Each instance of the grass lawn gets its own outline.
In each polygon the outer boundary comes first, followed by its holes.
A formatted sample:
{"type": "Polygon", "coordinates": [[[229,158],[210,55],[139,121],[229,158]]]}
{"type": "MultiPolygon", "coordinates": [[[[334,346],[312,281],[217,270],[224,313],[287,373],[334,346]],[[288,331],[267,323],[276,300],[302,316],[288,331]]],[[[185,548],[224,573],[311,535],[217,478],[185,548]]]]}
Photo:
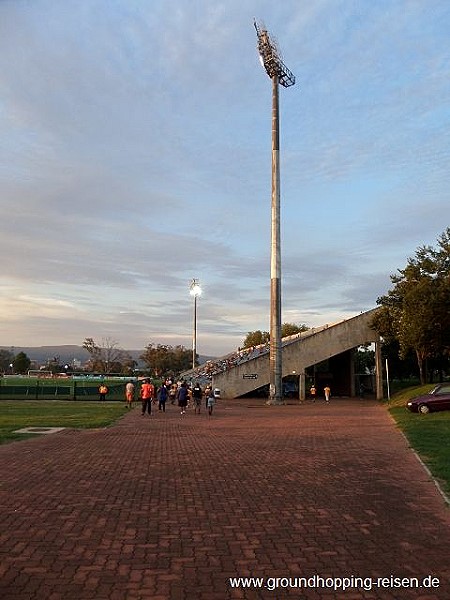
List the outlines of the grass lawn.
{"type": "Polygon", "coordinates": [[[408,400],[432,389],[435,385],[427,385],[408,389],[394,395],[388,404],[389,410],[399,427],[405,434],[410,444],[429,468],[436,480],[438,480],[443,490],[450,496],[450,411],[431,413],[425,415],[409,412],[405,407],[408,400]]]}
{"type": "Polygon", "coordinates": [[[13,434],[15,430],[27,427],[54,427],[87,428],[108,427],[124,414],[124,402],[108,402],[104,403],[96,402],[46,401],[0,401],[0,444],[11,441],[25,439],[34,435],[32,434],[13,434]]]}

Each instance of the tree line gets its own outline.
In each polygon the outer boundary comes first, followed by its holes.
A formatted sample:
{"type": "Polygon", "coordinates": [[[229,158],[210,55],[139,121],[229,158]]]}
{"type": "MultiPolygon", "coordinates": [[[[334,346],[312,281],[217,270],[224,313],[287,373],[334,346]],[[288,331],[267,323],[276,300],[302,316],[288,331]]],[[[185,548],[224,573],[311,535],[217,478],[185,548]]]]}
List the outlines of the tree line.
{"type": "Polygon", "coordinates": [[[438,238],[436,246],[424,245],[417,248],[414,256],[407,259],[407,265],[391,276],[392,287],[387,294],[378,298],[377,303],[380,307],[372,321],[372,327],[382,336],[384,355],[408,363],[414,354],[421,383],[431,382],[436,373],[440,381],[449,368],[450,342],[450,226],[438,238]]]}
{"type": "MultiPolygon", "coordinates": [[[[86,338],[81,346],[89,353],[89,359],[83,370],[87,372],[107,374],[105,373],[135,376],[138,364],[128,351],[121,348],[115,340],[108,338],[98,342],[91,338],[86,338]]],[[[139,357],[145,365],[144,370],[146,374],[157,377],[165,375],[176,375],[189,369],[192,365],[192,352],[181,345],[173,346],[162,344],[155,344],[149,343],[139,357]]],[[[8,350],[0,349],[0,373],[7,374],[27,374],[31,366],[32,360],[23,351],[16,354],[8,350]]],[[[58,355],[48,359],[42,369],[55,374],[60,373],[70,374],[73,370],[73,365],[62,363],[58,355]]],[[[198,354],[195,359],[198,365],[198,354]]]]}
{"type": "MultiPolygon", "coordinates": [[[[164,344],[155,344],[149,343],[139,358],[144,362],[146,373],[156,377],[175,375],[187,370],[192,366],[192,352],[181,345],[172,346],[164,344]]],[[[120,348],[116,342],[108,338],[101,344],[96,343],[93,338],[86,338],[83,345],[90,355],[88,370],[103,373],[111,373],[132,374],[136,371],[137,363],[128,352],[120,348]]],[[[198,364],[198,355],[195,360],[198,364]]]]}

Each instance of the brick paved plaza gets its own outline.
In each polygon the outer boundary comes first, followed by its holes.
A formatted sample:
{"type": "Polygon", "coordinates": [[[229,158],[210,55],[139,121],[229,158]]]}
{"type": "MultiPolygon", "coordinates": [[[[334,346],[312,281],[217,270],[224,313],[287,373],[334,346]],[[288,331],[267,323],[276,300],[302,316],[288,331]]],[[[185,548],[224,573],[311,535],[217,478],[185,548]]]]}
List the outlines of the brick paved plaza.
{"type": "Polygon", "coordinates": [[[168,413],[142,417],[138,408],[128,413],[113,427],[104,430],[66,431],[0,446],[1,491],[0,570],[0,598],[7,600],[200,600],[290,598],[318,600],[395,599],[450,600],[450,509],[383,407],[371,401],[337,400],[328,405],[321,402],[299,406],[265,407],[261,402],[220,401],[212,418],[189,411],[182,417],[176,407],[168,405],[168,413]],[[427,588],[409,589],[393,587],[394,578],[375,588],[371,580],[390,577],[425,578],[427,588]],[[330,578],[345,578],[364,577],[365,587],[333,590],[330,578]],[[265,578],[249,587],[231,587],[230,577],[265,578]],[[320,584],[315,588],[286,588],[302,576],[320,584]],[[439,587],[430,587],[430,575],[439,579],[439,587]]]}

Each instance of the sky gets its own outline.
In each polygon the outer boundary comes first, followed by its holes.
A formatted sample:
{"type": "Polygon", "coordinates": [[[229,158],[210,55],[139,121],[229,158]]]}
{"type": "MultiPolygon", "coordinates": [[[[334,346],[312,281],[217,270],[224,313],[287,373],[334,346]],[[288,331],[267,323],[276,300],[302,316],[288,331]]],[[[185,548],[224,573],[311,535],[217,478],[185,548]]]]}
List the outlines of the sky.
{"type": "Polygon", "coordinates": [[[81,345],[86,337],[114,342],[126,349],[144,349],[149,343],[192,346],[193,298],[188,294],[191,280],[198,279],[203,290],[197,306],[197,351],[203,355],[220,356],[239,347],[249,331],[270,329],[271,130],[272,84],[259,62],[253,18],[263,22],[282,50],[283,61],[296,77],[296,86],[280,89],[280,131],[282,322],[318,326],[348,318],[375,307],[377,298],[391,289],[391,277],[421,245],[434,245],[449,223],[450,177],[450,5],[447,0],[285,0],[277,3],[264,0],[0,0],[0,320],[0,346],[81,345]]]}

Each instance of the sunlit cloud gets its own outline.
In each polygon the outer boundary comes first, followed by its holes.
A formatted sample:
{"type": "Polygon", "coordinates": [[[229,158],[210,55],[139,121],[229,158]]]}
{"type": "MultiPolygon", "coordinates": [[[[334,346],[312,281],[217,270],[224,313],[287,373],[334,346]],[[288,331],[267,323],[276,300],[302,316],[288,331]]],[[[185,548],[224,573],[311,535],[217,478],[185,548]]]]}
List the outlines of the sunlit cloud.
{"type": "Polygon", "coordinates": [[[311,4],[224,1],[208,5],[198,0],[144,3],[37,0],[32,3],[0,2],[0,209],[0,251],[3,258],[0,292],[3,344],[79,343],[86,337],[114,336],[123,347],[138,348],[157,340],[190,342],[192,311],[188,288],[190,279],[199,277],[204,291],[199,308],[199,352],[217,355],[241,344],[248,330],[269,329],[271,160],[271,85],[259,64],[252,18],[261,18],[278,39],[286,63],[297,77],[297,86],[280,92],[281,122],[281,180],[283,321],[320,325],[375,306],[376,298],[388,289],[391,276],[422,243],[433,244],[444,228],[450,188],[449,159],[450,64],[448,58],[449,13],[445,3],[383,3],[356,3],[317,0],[311,4]]]}

